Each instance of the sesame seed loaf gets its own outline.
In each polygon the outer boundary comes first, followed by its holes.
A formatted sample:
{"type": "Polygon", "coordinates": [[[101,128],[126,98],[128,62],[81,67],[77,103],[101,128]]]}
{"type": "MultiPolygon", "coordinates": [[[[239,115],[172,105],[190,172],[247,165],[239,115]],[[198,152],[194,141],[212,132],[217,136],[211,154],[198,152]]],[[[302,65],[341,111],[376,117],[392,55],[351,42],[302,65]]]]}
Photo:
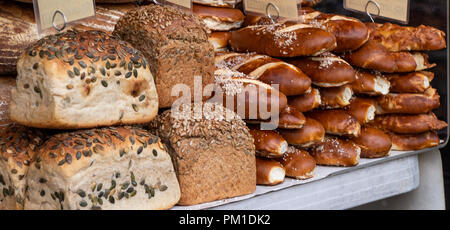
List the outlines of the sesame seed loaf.
{"type": "Polygon", "coordinates": [[[16,86],[16,82],[15,78],[7,76],[3,76],[1,77],[0,78],[0,126],[7,125],[5,124],[10,124],[11,122],[8,115],[8,109],[11,98],[11,89],[16,86]]]}
{"type": "Polygon", "coordinates": [[[26,177],[29,169],[30,163],[34,158],[36,154],[37,147],[42,144],[44,137],[43,133],[34,129],[16,125],[10,125],[0,128],[0,210],[8,209],[11,210],[18,210],[23,209],[26,186],[26,177]]]}
{"type": "MultiPolygon", "coordinates": [[[[38,33],[33,10],[33,6],[8,0],[0,0],[0,25],[1,23],[0,32],[1,36],[0,43],[0,75],[5,74],[15,74],[17,70],[17,62],[23,50],[41,38],[38,33]]],[[[102,4],[96,6],[96,18],[88,18],[72,22],[67,27],[68,29],[73,28],[83,31],[90,30],[101,30],[109,33],[113,31],[116,23],[125,12],[136,7],[136,4],[131,3],[129,4],[102,4]]],[[[55,31],[51,29],[42,33],[41,36],[49,35],[55,31]]]]}
{"type": "Polygon", "coordinates": [[[105,210],[114,209],[168,209],[178,202],[180,195],[180,190],[169,154],[165,150],[158,137],[152,135],[146,131],[135,127],[125,126],[116,128],[112,127],[55,134],[39,148],[36,160],[32,162],[27,179],[29,188],[26,194],[25,209],[101,209],[105,210]]]}
{"type": "Polygon", "coordinates": [[[183,112],[172,113],[171,109],[164,112],[149,124],[150,131],[157,134],[168,147],[180,183],[181,195],[178,205],[191,205],[243,195],[254,192],[256,188],[256,173],[255,150],[252,138],[244,122],[233,112],[217,104],[205,103],[203,109],[204,113],[196,118],[187,116],[189,111],[195,111],[196,115],[203,107],[195,105],[191,106],[183,105],[183,112]]]}
{"type": "Polygon", "coordinates": [[[202,22],[193,15],[189,15],[178,9],[160,5],[148,5],[129,12],[119,20],[113,33],[118,35],[124,40],[130,42],[133,46],[142,51],[149,62],[152,73],[155,77],[155,81],[159,98],[159,108],[165,108],[170,107],[177,98],[177,96],[171,96],[172,87],[178,84],[184,84],[190,87],[192,100],[194,97],[194,76],[202,76],[202,87],[214,83],[214,50],[212,46],[208,41],[208,33],[206,28],[202,22]]]}
{"type": "Polygon", "coordinates": [[[128,44],[114,36],[108,36],[105,32],[96,31],[78,32],[74,30],[55,35],[47,36],[29,48],[25,50],[18,62],[18,69],[17,86],[13,88],[11,93],[10,114],[11,120],[23,125],[40,128],[70,129],[85,128],[123,124],[132,124],[149,122],[156,116],[158,108],[158,98],[149,65],[141,53],[128,44]]]}

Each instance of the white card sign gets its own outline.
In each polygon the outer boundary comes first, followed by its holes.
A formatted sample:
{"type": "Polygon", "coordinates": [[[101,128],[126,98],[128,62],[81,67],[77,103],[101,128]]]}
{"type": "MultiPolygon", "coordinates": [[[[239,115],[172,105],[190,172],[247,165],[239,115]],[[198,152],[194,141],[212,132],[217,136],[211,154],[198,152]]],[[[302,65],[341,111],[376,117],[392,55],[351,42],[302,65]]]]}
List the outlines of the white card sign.
{"type": "Polygon", "coordinates": [[[406,24],[409,22],[409,0],[344,0],[344,8],[348,10],[356,11],[364,13],[368,12],[372,15],[378,15],[383,18],[397,21],[406,24]]]}

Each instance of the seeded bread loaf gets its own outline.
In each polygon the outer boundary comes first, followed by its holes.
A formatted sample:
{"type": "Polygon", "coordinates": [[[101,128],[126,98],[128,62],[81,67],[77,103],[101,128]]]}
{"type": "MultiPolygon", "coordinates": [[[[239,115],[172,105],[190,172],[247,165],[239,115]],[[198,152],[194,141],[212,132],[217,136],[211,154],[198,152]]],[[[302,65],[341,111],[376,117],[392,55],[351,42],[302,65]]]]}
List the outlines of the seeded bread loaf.
{"type": "Polygon", "coordinates": [[[9,125],[4,127],[0,128],[0,210],[8,209],[11,210],[19,210],[24,208],[24,202],[26,186],[26,177],[29,169],[30,163],[36,155],[38,146],[42,144],[44,136],[43,133],[34,129],[16,125],[9,125]]]}
{"type": "Polygon", "coordinates": [[[0,76],[0,126],[11,123],[11,122],[8,115],[9,105],[11,98],[11,89],[16,86],[16,82],[15,78],[6,76],[2,76],[1,78],[0,76]]]}
{"type": "MultiPolygon", "coordinates": [[[[5,74],[15,74],[17,70],[16,64],[23,50],[35,42],[40,38],[38,34],[32,5],[24,4],[9,0],[0,0],[0,29],[0,33],[5,35],[0,40],[0,75],[5,74]]],[[[73,28],[84,31],[87,30],[101,30],[107,32],[112,32],[116,23],[125,12],[136,7],[136,4],[103,4],[96,6],[96,17],[79,20],[68,25],[68,29],[73,28]]],[[[55,30],[43,31],[42,36],[49,35],[55,30]]]]}
{"type": "Polygon", "coordinates": [[[129,42],[136,48],[142,51],[149,62],[152,73],[155,78],[159,99],[159,108],[165,108],[170,107],[177,99],[178,95],[172,96],[171,92],[173,87],[178,84],[183,84],[189,86],[192,101],[194,97],[194,76],[202,76],[202,87],[214,83],[214,50],[212,46],[208,41],[208,35],[207,30],[203,23],[193,15],[188,15],[181,10],[170,7],[159,5],[148,5],[129,12],[119,20],[115,28],[114,33],[118,35],[123,39],[129,42]]]}
{"type": "Polygon", "coordinates": [[[191,106],[183,104],[181,112],[168,110],[159,115],[149,126],[150,130],[158,135],[168,147],[177,173],[181,191],[180,205],[191,205],[253,193],[256,188],[256,173],[255,150],[252,138],[244,122],[233,112],[218,104],[206,103],[203,105],[195,104],[191,106]]]}
{"type": "Polygon", "coordinates": [[[18,69],[17,86],[12,89],[10,109],[9,113],[11,120],[20,124],[33,127],[62,129],[83,128],[121,124],[132,124],[149,122],[156,116],[158,108],[158,98],[149,65],[141,53],[116,37],[110,36],[103,32],[97,31],[80,32],[74,31],[70,31],[45,37],[24,52],[18,62],[18,69]]]}
{"type": "Polygon", "coordinates": [[[146,131],[136,127],[124,126],[125,127],[94,129],[56,134],[43,144],[39,150],[36,159],[31,165],[27,180],[29,188],[26,194],[25,209],[116,209],[168,209],[177,203],[180,197],[180,190],[169,154],[165,150],[158,137],[152,135],[146,131]]]}

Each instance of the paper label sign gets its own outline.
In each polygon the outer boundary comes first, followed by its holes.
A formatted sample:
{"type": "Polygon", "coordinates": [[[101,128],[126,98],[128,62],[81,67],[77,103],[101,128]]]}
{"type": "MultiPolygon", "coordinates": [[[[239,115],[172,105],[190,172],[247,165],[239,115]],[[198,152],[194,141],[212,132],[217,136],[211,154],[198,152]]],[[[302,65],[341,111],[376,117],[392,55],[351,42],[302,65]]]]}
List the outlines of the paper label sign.
{"type": "Polygon", "coordinates": [[[379,11],[379,16],[384,18],[391,19],[407,24],[409,20],[409,0],[371,0],[373,1],[365,0],[344,0],[344,8],[350,10],[362,12],[362,13],[366,13],[366,5],[368,13],[369,12],[374,16],[378,15],[379,11]],[[377,4],[380,8],[378,10],[377,4]]]}
{"type": "Polygon", "coordinates": [[[93,0],[33,0],[34,10],[35,15],[39,33],[46,29],[56,26],[59,28],[63,28],[64,20],[66,24],[70,23],[70,22],[93,16],[95,16],[95,6],[93,0]]]}
{"type": "Polygon", "coordinates": [[[192,1],[190,0],[166,0],[166,1],[171,3],[174,4],[190,9],[191,9],[192,5],[192,1]]]}
{"type": "Polygon", "coordinates": [[[298,19],[297,0],[244,0],[244,10],[247,12],[261,15],[265,15],[269,14],[276,18],[279,14],[279,17],[298,19]],[[278,13],[276,8],[278,8],[278,13]],[[270,5],[273,4],[274,6],[270,5]]]}

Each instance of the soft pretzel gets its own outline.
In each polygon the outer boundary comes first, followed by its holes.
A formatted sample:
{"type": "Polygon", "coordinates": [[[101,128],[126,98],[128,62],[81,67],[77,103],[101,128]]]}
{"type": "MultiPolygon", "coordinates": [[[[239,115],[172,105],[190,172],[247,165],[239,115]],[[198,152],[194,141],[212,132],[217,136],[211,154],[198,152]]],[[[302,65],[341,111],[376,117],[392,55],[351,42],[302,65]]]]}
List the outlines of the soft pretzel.
{"type": "Polygon", "coordinates": [[[397,74],[385,75],[390,82],[391,86],[390,88],[390,92],[395,93],[424,93],[427,89],[431,87],[430,83],[434,78],[434,73],[426,71],[418,71],[420,72],[415,72],[404,74],[397,74]]]}
{"type": "Polygon", "coordinates": [[[278,114],[287,107],[287,97],[274,88],[257,80],[248,79],[245,74],[244,74],[224,68],[215,70],[215,92],[214,97],[210,99],[210,102],[222,103],[227,108],[239,114],[244,119],[255,119],[260,120],[269,119],[274,114],[278,114]]]}
{"type": "Polygon", "coordinates": [[[439,137],[436,132],[432,131],[431,132],[427,132],[419,134],[401,134],[389,133],[393,143],[392,150],[403,151],[408,151],[419,150],[431,147],[439,146],[440,141],[439,137]]]}
{"type": "Polygon", "coordinates": [[[233,50],[239,52],[255,52],[271,56],[280,57],[314,56],[336,48],[336,37],[331,33],[326,31],[312,26],[308,24],[303,24],[292,22],[288,22],[284,23],[279,23],[268,25],[255,25],[246,27],[233,32],[230,40],[230,44],[233,50]]]}
{"type": "Polygon", "coordinates": [[[357,119],[352,116],[346,111],[342,109],[337,109],[333,110],[319,110],[313,111],[308,113],[307,116],[312,118],[320,122],[323,126],[327,134],[342,136],[359,136],[361,127],[357,119]]]}
{"type": "Polygon", "coordinates": [[[268,185],[272,186],[283,182],[285,178],[285,170],[281,164],[277,161],[270,159],[266,159],[258,157],[256,157],[256,169],[257,177],[256,175],[257,181],[255,182],[259,185],[268,185]]]}
{"type": "Polygon", "coordinates": [[[241,27],[244,21],[245,17],[241,10],[237,9],[223,8],[208,6],[197,4],[193,4],[192,9],[192,13],[202,20],[205,25],[209,29],[213,31],[229,31],[233,29],[236,29],[241,27]]]}
{"type": "Polygon", "coordinates": [[[287,151],[282,158],[277,159],[283,166],[286,172],[286,176],[295,178],[303,180],[311,178],[314,176],[314,171],[316,167],[316,163],[314,158],[310,154],[304,150],[298,149],[292,146],[290,146],[287,151]]]}
{"type": "Polygon", "coordinates": [[[321,101],[321,96],[319,90],[315,88],[311,88],[313,89],[309,92],[302,95],[294,96],[288,98],[288,104],[297,109],[297,111],[302,112],[307,112],[312,110],[320,106],[322,102],[321,101]]]}
{"type": "Polygon", "coordinates": [[[279,86],[279,91],[287,96],[303,94],[311,89],[311,79],[304,74],[300,69],[295,66],[274,58],[264,55],[245,53],[232,53],[228,52],[224,53],[217,53],[215,58],[216,66],[224,68],[228,68],[246,74],[249,79],[258,80],[269,85],[275,84],[279,86]]]}
{"type": "Polygon", "coordinates": [[[331,109],[342,108],[350,104],[350,102],[353,96],[353,92],[352,87],[351,85],[343,85],[345,86],[330,88],[322,88],[320,89],[321,101],[321,107],[328,109],[331,109]]]}
{"type": "Polygon", "coordinates": [[[356,97],[350,104],[347,109],[347,112],[357,119],[360,124],[362,125],[370,122],[374,120],[376,112],[376,105],[374,100],[370,98],[366,98],[356,97]]]}
{"type": "Polygon", "coordinates": [[[442,31],[432,27],[422,25],[415,27],[402,26],[390,23],[381,24],[373,23],[366,23],[367,27],[369,28],[372,39],[381,43],[387,50],[395,52],[400,51],[417,51],[440,50],[446,48],[446,34],[442,31]]]}
{"type": "Polygon", "coordinates": [[[392,142],[390,136],[384,132],[382,130],[370,127],[363,127],[360,136],[350,139],[357,145],[361,148],[361,158],[378,158],[382,157],[389,156],[392,145],[392,142]]]}
{"type": "Polygon", "coordinates": [[[250,132],[253,138],[257,156],[271,158],[277,158],[282,157],[287,150],[288,144],[285,139],[276,132],[271,130],[260,130],[253,126],[249,126],[250,132]]]}
{"type": "MultiPolygon", "coordinates": [[[[278,128],[289,129],[298,129],[302,128],[306,121],[306,119],[304,115],[300,112],[295,109],[295,108],[288,105],[279,115],[278,122],[278,128]]],[[[259,124],[262,122],[269,122],[268,120],[264,121],[252,120],[247,120],[245,121],[249,124],[259,124]]]]}
{"type": "Polygon", "coordinates": [[[390,83],[382,74],[378,73],[371,72],[363,70],[358,70],[356,74],[357,78],[357,80],[353,82],[352,87],[352,88],[356,94],[361,94],[373,96],[381,95],[385,95],[389,93],[390,91],[390,83]]]}
{"type": "Polygon", "coordinates": [[[231,32],[212,32],[209,36],[208,40],[213,46],[215,51],[217,52],[226,51],[228,46],[228,41],[231,36],[231,32]]]}
{"type": "Polygon", "coordinates": [[[434,109],[439,108],[440,104],[440,97],[437,93],[436,89],[432,88],[428,88],[423,94],[400,94],[390,93],[390,94],[378,97],[376,101],[377,105],[377,114],[397,113],[414,114],[418,114],[427,113],[434,109]]]}
{"type": "Polygon", "coordinates": [[[317,165],[334,166],[341,166],[345,167],[354,166],[358,164],[359,162],[361,150],[354,142],[342,139],[335,137],[327,136],[324,141],[314,146],[310,150],[310,154],[315,158],[317,165]]]}
{"type": "Polygon", "coordinates": [[[325,135],[325,130],[322,125],[322,124],[315,120],[311,118],[307,117],[304,126],[300,129],[278,129],[278,133],[289,143],[287,144],[294,145],[300,147],[309,147],[322,141],[325,135]]]}
{"type": "Polygon", "coordinates": [[[309,57],[297,58],[288,60],[288,62],[296,66],[302,70],[307,76],[311,78],[313,84],[322,87],[338,87],[350,83],[354,82],[356,78],[355,72],[351,65],[344,60],[331,53],[328,52],[321,55],[314,57],[309,57]]]}
{"type": "Polygon", "coordinates": [[[413,115],[401,114],[392,114],[380,115],[376,117],[372,125],[378,128],[401,134],[416,134],[434,130],[438,130],[448,127],[447,123],[439,120],[433,112],[431,112],[424,114],[413,115]]]}

